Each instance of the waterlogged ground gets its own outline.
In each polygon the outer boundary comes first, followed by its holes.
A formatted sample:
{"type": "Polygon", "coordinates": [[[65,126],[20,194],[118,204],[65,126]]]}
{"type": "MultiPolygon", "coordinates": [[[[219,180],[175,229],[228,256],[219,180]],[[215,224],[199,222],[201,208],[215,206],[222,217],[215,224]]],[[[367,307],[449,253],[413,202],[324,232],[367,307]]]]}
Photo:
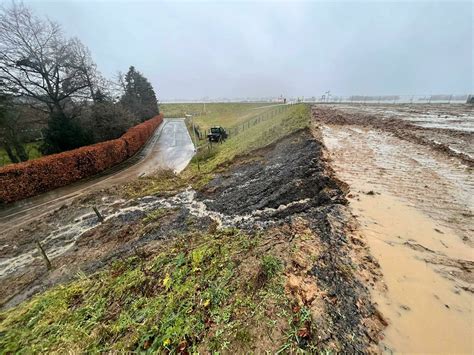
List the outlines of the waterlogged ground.
{"type": "Polygon", "coordinates": [[[407,121],[421,127],[428,128],[436,128],[470,132],[474,132],[474,106],[461,103],[455,103],[453,104],[396,104],[390,105],[382,104],[336,105],[337,109],[343,112],[354,114],[354,113],[375,115],[381,119],[386,119],[395,118],[407,121]]]}
{"type": "MultiPolygon", "coordinates": [[[[93,190],[62,202],[62,207],[16,226],[12,224],[2,235],[0,253],[0,305],[13,310],[0,316],[0,347],[12,351],[139,351],[204,352],[208,351],[261,352],[331,351],[349,353],[387,351],[472,353],[473,256],[473,133],[469,128],[470,107],[457,106],[459,123],[445,117],[453,107],[390,107],[395,113],[344,106],[313,108],[314,128],[299,130],[271,145],[227,161],[223,159],[211,173],[178,176],[168,170],[132,180],[128,184],[93,190]],[[54,268],[48,272],[34,241],[40,240],[54,268]],[[105,219],[101,222],[92,209],[95,205],[105,219]],[[436,128],[426,124],[433,115],[436,128]]],[[[279,131],[275,125],[267,133],[279,131]]]]}
{"type": "Polygon", "coordinates": [[[465,104],[439,105],[406,105],[362,105],[330,105],[318,108],[324,113],[319,119],[330,123],[342,125],[348,124],[357,126],[374,128],[384,131],[404,140],[428,146],[447,155],[460,159],[470,166],[474,166],[474,106],[465,104]]]}
{"type": "MultiPolygon", "coordinates": [[[[314,114],[315,121],[321,128],[330,159],[338,177],[348,183],[350,190],[349,198],[351,207],[359,222],[361,234],[368,240],[372,253],[380,263],[384,282],[373,295],[381,311],[391,321],[382,344],[385,350],[404,352],[441,352],[472,353],[472,323],[474,315],[473,277],[474,265],[473,248],[474,222],[474,183],[472,165],[463,157],[455,157],[448,151],[440,150],[425,142],[408,136],[403,140],[403,135],[392,127],[386,128],[374,117],[367,118],[358,114],[353,115],[348,107],[341,110],[315,108],[314,114]]],[[[435,137],[439,131],[423,128],[424,137],[435,137]]],[[[380,122],[389,122],[384,118],[380,118],[380,122]]]]}
{"type": "MultiPolygon", "coordinates": [[[[98,324],[87,322],[92,337],[84,341],[74,327],[83,311],[93,312],[87,302],[96,302],[88,290],[95,284],[101,285],[104,281],[84,281],[88,286],[77,295],[78,285],[64,291],[74,293],[67,311],[60,311],[69,321],[61,320],[73,337],[58,340],[45,328],[36,328],[36,336],[29,333],[29,327],[18,341],[12,331],[7,333],[5,343],[11,351],[30,348],[31,337],[39,348],[57,349],[69,341],[73,349],[144,350],[196,349],[201,350],[237,349],[242,352],[293,351],[297,349],[353,352],[374,351],[386,322],[371,302],[369,287],[375,286],[380,276],[377,264],[369,254],[364,240],[355,233],[356,225],[346,206],[345,184],[336,179],[323,158],[324,146],[309,130],[298,131],[270,146],[240,157],[225,167],[220,167],[212,180],[196,191],[189,183],[169,172],[159,172],[155,179],[148,177],[126,186],[83,196],[42,219],[40,223],[32,223],[7,233],[5,247],[0,251],[2,258],[0,281],[10,287],[1,289],[0,298],[4,308],[9,308],[54,285],[103,269],[114,261],[133,256],[143,261],[153,255],[172,255],[170,260],[153,259],[169,271],[163,273],[152,265],[128,269],[127,273],[144,279],[144,284],[135,285],[130,292],[139,292],[135,297],[149,316],[133,326],[134,332],[113,333],[122,325],[109,322],[132,316],[134,308],[105,290],[111,306],[105,315],[92,315],[98,324]],[[176,324],[151,305],[163,296],[168,304],[174,304],[173,297],[182,297],[183,288],[181,272],[192,272],[190,280],[199,278],[200,285],[187,285],[204,297],[215,283],[222,294],[199,300],[183,300],[183,305],[191,304],[189,320],[196,322],[192,327],[176,324]],[[33,242],[41,237],[45,251],[51,257],[54,271],[48,272],[33,242]],[[153,187],[154,194],[133,198],[123,192],[145,191],[144,186],[153,187]],[[140,338],[142,331],[149,335],[148,324],[159,324],[163,332],[140,338]],[[232,278],[216,279],[215,265],[220,265],[219,270],[234,273],[232,278]],[[211,244],[215,244],[215,256],[199,267],[200,260],[212,250],[211,244]],[[280,274],[276,285],[266,287],[270,272],[280,274]],[[105,219],[101,224],[91,207],[96,205],[105,219]],[[231,259],[226,261],[221,251],[229,249],[231,259]],[[246,297],[235,302],[231,294],[242,294],[246,297]],[[188,262],[194,265],[192,270],[178,268],[188,262]],[[229,314],[211,313],[229,308],[229,314]],[[200,279],[206,273],[210,273],[208,281],[200,279]],[[234,285],[234,291],[227,290],[226,285],[234,285]],[[186,250],[187,240],[194,251],[186,250]],[[234,235],[235,242],[224,242],[234,235]],[[105,334],[98,330],[109,327],[105,334]],[[168,337],[172,329],[176,337],[168,337]],[[165,188],[156,189],[156,184],[165,188]]],[[[98,280],[110,280],[112,287],[124,288],[114,284],[115,270],[111,276],[99,276],[98,280]]],[[[10,327],[21,326],[25,319],[8,318],[10,327]]],[[[37,309],[34,302],[28,309],[37,309]]]]}

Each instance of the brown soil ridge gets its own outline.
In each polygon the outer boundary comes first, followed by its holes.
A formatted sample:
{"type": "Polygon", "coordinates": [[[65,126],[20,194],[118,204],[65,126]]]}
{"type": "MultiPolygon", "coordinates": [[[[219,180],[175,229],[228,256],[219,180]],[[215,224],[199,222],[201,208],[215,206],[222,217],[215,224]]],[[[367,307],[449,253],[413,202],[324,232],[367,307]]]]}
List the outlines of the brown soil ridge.
{"type": "Polygon", "coordinates": [[[373,115],[357,113],[347,113],[330,107],[312,106],[312,116],[316,121],[327,124],[346,125],[356,125],[361,127],[372,128],[388,132],[400,139],[427,146],[450,157],[456,158],[460,160],[468,166],[474,168],[474,159],[465,153],[455,151],[447,145],[443,143],[439,143],[424,137],[421,133],[429,131],[436,133],[449,133],[454,139],[459,138],[468,141],[474,140],[474,133],[454,130],[450,129],[428,128],[422,127],[400,119],[394,118],[385,118],[383,119],[373,115]]]}

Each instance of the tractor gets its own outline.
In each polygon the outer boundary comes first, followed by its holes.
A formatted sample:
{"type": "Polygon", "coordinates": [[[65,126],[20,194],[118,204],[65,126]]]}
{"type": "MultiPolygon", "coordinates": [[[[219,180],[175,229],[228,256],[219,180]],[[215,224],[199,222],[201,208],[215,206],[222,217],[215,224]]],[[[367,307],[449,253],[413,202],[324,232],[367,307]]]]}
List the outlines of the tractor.
{"type": "Polygon", "coordinates": [[[228,136],[228,135],[225,129],[219,126],[215,126],[210,129],[210,133],[207,136],[209,142],[222,142],[226,140],[228,136]]]}

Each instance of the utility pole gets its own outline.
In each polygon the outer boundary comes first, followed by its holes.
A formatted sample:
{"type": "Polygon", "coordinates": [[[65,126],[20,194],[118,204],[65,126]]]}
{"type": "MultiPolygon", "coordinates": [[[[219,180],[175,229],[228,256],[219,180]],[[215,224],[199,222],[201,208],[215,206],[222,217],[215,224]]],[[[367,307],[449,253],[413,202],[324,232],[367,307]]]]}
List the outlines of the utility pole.
{"type": "Polygon", "coordinates": [[[329,102],[330,95],[330,91],[329,89],[326,93],[325,91],[326,97],[326,102],[329,102]]]}

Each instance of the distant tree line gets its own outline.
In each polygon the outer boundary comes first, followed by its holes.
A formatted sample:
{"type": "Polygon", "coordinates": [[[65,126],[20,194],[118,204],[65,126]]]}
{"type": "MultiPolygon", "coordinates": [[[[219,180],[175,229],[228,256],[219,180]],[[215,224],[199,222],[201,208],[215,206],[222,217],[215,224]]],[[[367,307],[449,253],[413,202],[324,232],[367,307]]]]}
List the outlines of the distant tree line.
{"type": "Polygon", "coordinates": [[[89,144],[119,137],[130,127],[154,116],[159,113],[156,95],[150,82],[132,66],[125,75],[119,73],[117,82],[106,79],[98,70],[87,47],[78,38],[67,38],[59,25],[51,20],[38,17],[25,5],[13,2],[9,7],[0,7],[0,142],[12,162],[26,161],[29,157],[23,145],[29,138],[27,132],[35,123],[34,117],[44,121],[42,153],[49,154],[72,149],[89,144]]]}

